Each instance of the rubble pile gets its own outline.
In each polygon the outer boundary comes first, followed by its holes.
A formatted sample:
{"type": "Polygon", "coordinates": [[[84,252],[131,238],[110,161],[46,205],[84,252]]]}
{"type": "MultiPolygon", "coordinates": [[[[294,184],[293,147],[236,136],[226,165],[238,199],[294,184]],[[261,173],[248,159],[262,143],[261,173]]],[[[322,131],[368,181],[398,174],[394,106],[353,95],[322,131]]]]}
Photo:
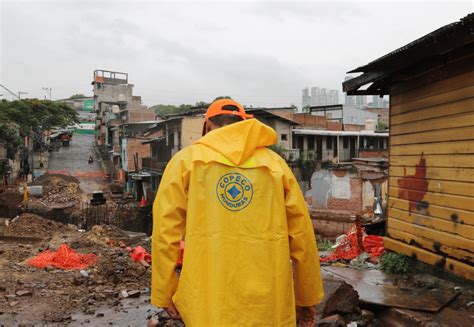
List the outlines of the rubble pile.
{"type": "Polygon", "coordinates": [[[64,224],[43,218],[35,214],[29,213],[25,213],[8,221],[8,226],[0,226],[0,235],[8,236],[40,238],[42,239],[49,238],[58,233],[65,233],[68,231],[72,231],[71,228],[64,224]]]}
{"type": "Polygon", "coordinates": [[[35,186],[43,186],[43,194],[41,198],[41,201],[49,205],[61,205],[73,203],[78,201],[81,197],[82,192],[79,187],[79,180],[72,176],[56,174],[45,174],[36,179],[32,185],[35,186]]]}
{"type": "Polygon", "coordinates": [[[77,200],[78,184],[73,182],[67,182],[61,181],[53,185],[45,186],[44,191],[43,200],[48,203],[57,204],[63,204],[73,202],[77,200]]]}
{"type": "MultiPolygon", "coordinates": [[[[87,232],[79,230],[73,226],[51,221],[32,214],[23,214],[0,227],[0,326],[6,316],[12,319],[22,315],[22,322],[39,323],[69,323],[73,314],[77,314],[78,310],[85,315],[95,315],[99,307],[106,306],[119,310],[123,309],[122,299],[148,295],[151,281],[151,270],[131,259],[127,250],[115,244],[123,244],[129,246],[141,245],[150,251],[150,239],[130,238],[126,233],[115,227],[109,226],[96,226],[87,232]],[[91,254],[98,256],[97,263],[86,268],[74,270],[64,270],[49,266],[38,268],[28,266],[27,261],[46,250],[57,250],[62,244],[66,244],[76,252],[84,255],[91,254]],[[36,303],[33,308],[30,303],[36,303]]],[[[16,325],[14,319],[5,325],[16,325]]]]}

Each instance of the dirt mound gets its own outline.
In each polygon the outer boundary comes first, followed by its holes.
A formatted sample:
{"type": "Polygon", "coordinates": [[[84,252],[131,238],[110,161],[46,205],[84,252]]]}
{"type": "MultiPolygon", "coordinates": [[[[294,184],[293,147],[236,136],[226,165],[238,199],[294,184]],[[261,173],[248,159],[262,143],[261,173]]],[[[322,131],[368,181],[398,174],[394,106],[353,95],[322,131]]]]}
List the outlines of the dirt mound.
{"type": "Polygon", "coordinates": [[[53,184],[57,184],[59,182],[74,183],[79,184],[80,182],[78,179],[72,176],[67,175],[55,174],[44,174],[39,177],[35,179],[35,181],[30,185],[40,185],[45,186],[53,184]]]}
{"type": "Polygon", "coordinates": [[[53,204],[61,204],[73,202],[77,201],[80,198],[79,195],[81,191],[78,184],[73,182],[57,181],[58,182],[44,186],[43,201],[53,204]]]}
{"type": "Polygon", "coordinates": [[[128,235],[124,231],[117,227],[112,225],[94,225],[89,232],[84,233],[83,238],[84,238],[98,244],[102,245],[106,244],[110,240],[120,240],[128,238],[128,235]]]}
{"type": "Polygon", "coordinates": [[[5,192],[0,194],[0,206],[7,206],[12,207],[12,206],[16,207],[20,204],[23,199],[23,195],[18,192],[11,190],[9,190],[5,192]]]}
{"type": "Polygon", "coordinates": [[[26,213],[12,220],[9,225],[4,228],[4,236],[27,237],[43,238],[52,236],[52,235],[66,231],[70,228],[61,223],[46,219],[34,214],[26,213]]]}

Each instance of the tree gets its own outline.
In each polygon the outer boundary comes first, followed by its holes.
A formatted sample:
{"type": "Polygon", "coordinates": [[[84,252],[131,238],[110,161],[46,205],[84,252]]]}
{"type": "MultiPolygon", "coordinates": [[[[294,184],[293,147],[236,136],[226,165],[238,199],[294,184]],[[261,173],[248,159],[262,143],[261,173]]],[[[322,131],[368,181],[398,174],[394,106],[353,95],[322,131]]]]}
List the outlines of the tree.
{"type": "Polygon", "coordinates": [[[22,140],[18,134],[18,131],[8,123],[2,122],[4,123],[0,123],[0,142],[3,142],[6,148],[6,157],[13,160],[15,156],[22,144],[22,140]]]}
{"type": "Polygon", "coordinates": [[[79,122],[77,112],[66,103],[58,102],[54,102],[49,100],[27,99],[22,100],[8,101],[4,100],[0,101],[0,121],[8,123],[9,122],[15,122],[20,128],[20,133],[23,135],[29,135],[32,131],[41,133],[43,131],[51,129],[54,127],[59,127],[63,128],[76,122],[79,122]]]}
{"type": "Polygon", "coordinates": [[[184,113],[189,111],[192,106],[187,104],[181,104],[180,106],[168,105],[159,104],[159,105],[152,106],[151,109],[155,110],[155,114],[159,116],[164,117],[171,114],[179,114],[184,113]]]}
{"type": "Polygon", "coordinates": [[[83,94],[75,94],[71,96],[70,95],[69,99],[78,99],[84,98],[88,97],[83,94]]]}

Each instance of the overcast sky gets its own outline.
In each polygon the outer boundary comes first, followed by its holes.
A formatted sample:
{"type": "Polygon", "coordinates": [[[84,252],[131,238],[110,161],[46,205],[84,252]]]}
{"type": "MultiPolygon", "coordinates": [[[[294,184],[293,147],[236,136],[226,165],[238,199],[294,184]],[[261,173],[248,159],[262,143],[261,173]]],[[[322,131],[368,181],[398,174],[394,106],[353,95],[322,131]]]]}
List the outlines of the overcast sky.
{"type": "MultiPolygon", "coordinates": [[[[15,92],[24,91],[31,97],[43,98],[45,94],[41,87],[51,87],[53,99],[64,98],[76,93],[92,95],[91,84],[93,69],[105,69],[129,73],[129,82],[135,85],[133,94],[141,95],[145,105],[192,103],[211,100],[218,96],[229,95],[247,105],[268,106],[301,105],[301,89],[306,86],[317,86],[341,90],[341,83],[347,71],[377,58],[444,25],[458,20],[473,11],[472,1],[458,2],[294,2],[219,1],[215,2],[178,1],[166,2],[114,1],[18,1],[0,0],[0,83],[15,92]]],[[[0,93],[11,99],[3,89],[0,93]]]]}

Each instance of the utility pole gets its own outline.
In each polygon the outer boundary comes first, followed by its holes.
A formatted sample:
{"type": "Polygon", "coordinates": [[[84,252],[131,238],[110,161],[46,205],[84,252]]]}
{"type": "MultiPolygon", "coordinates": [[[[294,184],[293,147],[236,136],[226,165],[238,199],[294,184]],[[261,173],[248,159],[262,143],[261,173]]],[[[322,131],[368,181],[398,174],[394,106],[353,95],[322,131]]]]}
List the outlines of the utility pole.
{"type": "Polygon", "coordinates": [[[20,100],[21,99],[21,95],[24,94],[28,94],[28,92],[24,92],[20,91],[18,93],[18,99],[20,100]]]}
{"type": "Polygon", "coordinates": [[[0,87],[4,89],[8,92],[14,97],[18,98],[18,97],[14,92],[10,90],[6,87],[4,85],[0,84],[0,87]]]}
{"type": "Polygon", "coordinates": [[[53,99],[52,98],[51,94],[52,92],[52,88],[43,87],[42,89],[49,93],[49,100],[53,99]]]}

